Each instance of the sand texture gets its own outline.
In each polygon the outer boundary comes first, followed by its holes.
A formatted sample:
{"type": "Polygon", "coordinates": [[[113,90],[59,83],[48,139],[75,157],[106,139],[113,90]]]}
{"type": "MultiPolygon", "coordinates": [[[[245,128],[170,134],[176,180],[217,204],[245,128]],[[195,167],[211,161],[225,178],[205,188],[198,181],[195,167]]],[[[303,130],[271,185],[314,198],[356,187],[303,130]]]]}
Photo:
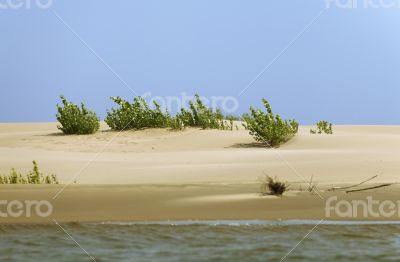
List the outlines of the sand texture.
{"type": "MultiPolygon", "coordinates": [[[[0,173],[7,174],[12,167],[24,173],[32,168],[31,161],[36,159],[42,172],[57,175],[62,185],[0,185],[1,199],[50,199],[54,205],[54,217],[61,221],[155,220],[176,219],[310,219],[323,217],[325,201],[315,194],[311,194],[305,190],[311,177],[320,189],[324,198],[333,195],[325,189],[335,186],[357,183],[375,175],[379,176],[367,185],[399,182],[400,168],[400,126],[336,126],[333,135],[311,135],[307,126],[300,127],[299,134],[288,143],[277,149],[271,149],[255,142],[245,129],[228,131],[189,129],[179,132],[157,129],[136,131],[112,132],[103,124],[101,131],[93,135],[75,136],[64,136],[56,129],[56,123],[0,123],[0,173]],[[261,198],[259,178],[266,174],[276,176],[281,180],[289,182],[291,190],[281,198],[268,196],[261,198]],[[63,192],[53,198],[63,188],[63,192]]],[[[361,198],[372,194],[378,198],[395,200],[399,188],[395,186],[357,194],[340,193],[343,198],[361,198]]],[[[9,219],[1,220],[5,222],[40,222],[42,219],[9,219]]]]}

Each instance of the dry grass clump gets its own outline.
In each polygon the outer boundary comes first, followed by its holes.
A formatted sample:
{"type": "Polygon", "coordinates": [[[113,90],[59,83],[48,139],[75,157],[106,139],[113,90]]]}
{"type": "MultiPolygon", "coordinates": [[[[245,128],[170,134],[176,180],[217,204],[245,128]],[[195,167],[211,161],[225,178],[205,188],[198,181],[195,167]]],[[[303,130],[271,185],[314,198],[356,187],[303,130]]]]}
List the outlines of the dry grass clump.
{"type": "Polygon", "coordinates": [[[261,182],[261,194],[264,195],[271,195],[282,196],[284,192],[288,190],[289,185],[286,183],[278,181],[277,177],[273,178],[268,175],[264,177],[261,182]]]}

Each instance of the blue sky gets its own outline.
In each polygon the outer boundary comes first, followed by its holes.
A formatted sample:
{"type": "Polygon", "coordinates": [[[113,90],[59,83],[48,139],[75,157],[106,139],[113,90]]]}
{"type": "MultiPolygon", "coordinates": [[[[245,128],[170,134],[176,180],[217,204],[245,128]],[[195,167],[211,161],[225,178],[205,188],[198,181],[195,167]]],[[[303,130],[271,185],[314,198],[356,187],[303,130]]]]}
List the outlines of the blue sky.
{"type": "Polygon", "coordinates": [[[250,1],[187,1],[102,1],[54,0],[49,8],[41,9],[33,3],[31,7],[0,9],[0,26],[1,34],[0,63],[1,71],[0,122],[43,121],[55,121],[56,104],[61,93],[74,102],[83,101],[103,117],[107,108],[113,106],[108,97],[117,95],[129,99],[134,95],[124,82],[138,94],[150,93],[155,96],[180,96],[182,92],[189,94],[198,93],[206,97],[217,96],[233,96],[239,101],[238,115],[247,111],[250,105],[261,106],[261,97],[267,98],[275,111],[286,117],[294,118],[304,125],[324,119],[340,124],[400,124],[400,32],[400,8],[365,8],[343,9],[332,6],[324,11],[320,16],[273,64],[246,92],[239,96],[240,92],[309,25],[326,6],[325,1],[309,0],[250,1]],[[60,17],[96,53],[98,57],[61,22],[60,17]],[[100,57],[110,68],[100,61],[100,57]]]}

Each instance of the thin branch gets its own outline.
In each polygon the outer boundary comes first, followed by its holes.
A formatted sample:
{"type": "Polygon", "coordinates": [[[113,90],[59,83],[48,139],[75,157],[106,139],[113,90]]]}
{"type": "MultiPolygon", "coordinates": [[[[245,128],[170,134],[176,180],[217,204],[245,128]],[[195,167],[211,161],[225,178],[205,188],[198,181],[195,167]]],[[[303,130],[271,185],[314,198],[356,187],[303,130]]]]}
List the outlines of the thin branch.
{"type": "Polygon", "coordinates": [[[328,189],[328,191],[341,190],[347,189],[351,188],[356,187],[372,180],[376,178],[377,177],[379,176],[377,175],[376,175],[372,177],[355,185],[348,186],[344,187],[334,187],[330,189],[328,189]]]}
{"type": "Polygon", "coordinates": [[[383,184],[376,186],[366,188],[358,189],[353,190],[345,191],[347,193],[356,192],[363,191],[367,190],[380,188],[390,186],[396,183],[386,183],[388,184],[383,184]]]}

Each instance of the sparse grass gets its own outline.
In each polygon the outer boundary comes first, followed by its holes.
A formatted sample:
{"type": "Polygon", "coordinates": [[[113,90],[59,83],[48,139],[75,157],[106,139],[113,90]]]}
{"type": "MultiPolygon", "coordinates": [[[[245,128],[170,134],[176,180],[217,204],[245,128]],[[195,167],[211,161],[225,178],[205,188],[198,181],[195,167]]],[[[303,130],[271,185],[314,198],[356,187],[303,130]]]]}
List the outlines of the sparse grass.
{"type": "MultiPolygon", "coordinates": [[[[298,190],[301,192],[307,192],[313,194],[311,195],[318,194],[319,194],[318,184],[315,182],[314,181],[313,176],[315,175],[311,175],[309,182],[305,184],[305,188],[303,188],[303,185],[304,183],[300,183],[298,190]]],[[[306,182],[305,180],[304,182],[306,182]]]]}
{"type": "Polygon", "coordinates": [[[313,182],[313,175],[312,175],[308,184],[308,186],[307,191],[311,193],[312,193],[317,190],[317,184],[313,182]]]}
{"type": "Polygon", "coordinates": [[[288,184],[283,182],[278,181],[276,177],[274,178],[271,177],[267,175],[268,176],[265,176],[261,182],[261,194],[264,195],[271,195],[282,196],[282,195],[288,188],[288,184]]]}
{"type": "Polygon", "coordinates": [[[40,172],[36,161],[33,161],[33,169],[30,171],[25,175],[23,175],[15,170],[13,167],[9,175],[0,175],[0,184],[58,184],[58,181],[56,175],[46,175],[40,172]]]}
{"type": "Polygon", "coordinates": [[[250,114],[242,115],[245,122],[244,127],[249,130],[250,135],[252,135],[256,141],[262,142],[266,144],[271,147],[277,147],[291,139],[297,133],[299,124],[294,120],[283,120],[279,115],[275,115],[272,110],[270,105],[266,99],[262,99],[264,105],[267,111],[267,113],[259,109],[250,108],[250,114]]]}
{"type": "Polygon", "coordinates": [[[323,134],[321,133],[329,134],[333,134],[333,125],[327,121],[320,121],[316,123],[317,127],[317,130],[313,129],[310,130],[310,133],[313,134],[323,134]]]}

